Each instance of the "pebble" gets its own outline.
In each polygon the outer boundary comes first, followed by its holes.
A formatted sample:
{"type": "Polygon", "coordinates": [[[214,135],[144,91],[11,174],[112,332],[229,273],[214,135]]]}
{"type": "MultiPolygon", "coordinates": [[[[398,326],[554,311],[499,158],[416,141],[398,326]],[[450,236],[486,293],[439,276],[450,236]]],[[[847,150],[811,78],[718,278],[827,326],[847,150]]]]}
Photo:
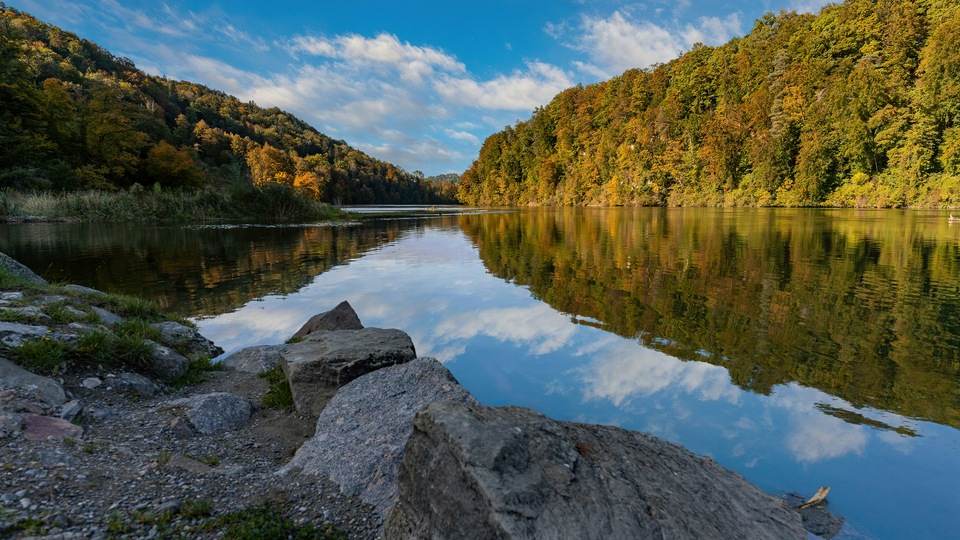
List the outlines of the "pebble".
{"type": "Polygon", "coordinates": [[[82,386],[88,389],[93,389],[98,387],[103,383],[100,379],[96,377],[88,377],[81,382],[82,386]]]}

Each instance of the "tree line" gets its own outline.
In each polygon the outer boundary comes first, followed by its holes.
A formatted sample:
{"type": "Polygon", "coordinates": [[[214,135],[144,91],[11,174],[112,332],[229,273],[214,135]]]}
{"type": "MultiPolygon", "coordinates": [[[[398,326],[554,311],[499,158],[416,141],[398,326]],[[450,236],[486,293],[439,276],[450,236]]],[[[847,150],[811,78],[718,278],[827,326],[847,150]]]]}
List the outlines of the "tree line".
{"type": "Polygon", "coordinates": [[[146,75],[128,59],[116,57],[96,44],[0,3],[0,188],[30,191],[121,190],[138,184],[156,189],[247,189],[282,186],[321,201],[348,204],[379,203],[454,203],[453,188],[446,182],[430,180],[369,156],[321,133],[294,116],[277,108],[264,108],[199,84],[146,75]]]}
{"type": "Polygon", "coordinates": [[[960,6],[952,0],[849,0],[825,8],[817,15],[783,12],[762,16],[747,35],[715,48],[698,44],[678,59],[647,69],[632,69],[606,82],[567,89],[527,119],[490,136],[458,185],[458,196],[463,203],[490,205],[582,205],[939,207],[960,205],[960,6]]]}

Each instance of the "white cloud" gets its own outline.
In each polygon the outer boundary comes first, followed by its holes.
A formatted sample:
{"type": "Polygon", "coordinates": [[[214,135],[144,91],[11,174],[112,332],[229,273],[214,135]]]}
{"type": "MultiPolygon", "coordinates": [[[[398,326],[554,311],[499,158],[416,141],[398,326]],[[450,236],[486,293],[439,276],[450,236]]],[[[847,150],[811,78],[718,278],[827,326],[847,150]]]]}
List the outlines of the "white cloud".
{"type": "Polygon", "coordinates": [[[444,132],[447,136],[453,139],[466,141],[475,144],[479,144],[479,138],[471,133],[463,131],[459,131],[451,129],[445,129],[444,132]]]}
{"type": "Polygon", "coordinates": [[[487,336],[499,340],[530,345],[530,353],[536,355],[546,354],[557,350],[566,345],[575,334],[575,326],[568,323],[566,317],[543,304],[536,304],[530,307],[504,308],[492,308],[458,314],[443,321],[436,329],[436,335],[444,336],[445,340],[465,340],[480,336],[487,336]]]}
{"type": "Polygon", "coordinates": [[[548,102],[559,92],[573,85],[571,78],[565,71],[553,65],[541,62],[528,62],[526,71],[517,70],[510,75],[499,75],[491,80],[479,82],[471,78],[449,77],[436,82],[435,87],[439,95],[445,100],[462,105],[472,105],[483,109],[502,110],[522,110],[529,111],[548,102]]]}
{"type": "Polygon", "coordinates": [[[788,9],[794,10],[800,13],[818,13],[824,6],[837,3],[841,0],[792,0],[788,9]]]}
{"type": "MultiPolygon", "coordinates": [[[[591,62],[574,61],[574,65],[580,72],[593,77],[608,78],[631,68],[647,68],[655,64],[669,61],[699,42],[709,45],[719,45],[742,33],[742,25],[739,14],[733,13],[724,18],[712,17],[700,17],[695,24],[664,26],[645,20],[634,20],[628,13],[617,11],[608,17],[592,17],[584,15],[579,29],[580,34],[569,39],[568,46],[585,53],[591,62]]],[[[566,25],[548,25],[544,30],[550,35],[562,40],[573,31],[566,25]]]]}

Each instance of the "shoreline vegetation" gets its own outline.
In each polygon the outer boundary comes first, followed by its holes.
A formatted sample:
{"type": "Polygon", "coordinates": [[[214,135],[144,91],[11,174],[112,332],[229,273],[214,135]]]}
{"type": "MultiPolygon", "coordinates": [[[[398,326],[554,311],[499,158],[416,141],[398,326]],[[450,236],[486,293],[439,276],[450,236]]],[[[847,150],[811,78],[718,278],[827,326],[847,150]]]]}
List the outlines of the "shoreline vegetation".
{"type": "Polygon", "coordinates": [[[316,220],[321,221],[353,219],[357,216],[282,186],[268,186],[258,189],[215,190],[211,189],[191,191],[178,189],[146,188],[137,184],[123,191],[92,190],[69,192],[21,192],[10,189],[0,189],[0,221],[69,221],[84,222],[163,221],[196,222],[251,220],[281,222],[316,220]]]}

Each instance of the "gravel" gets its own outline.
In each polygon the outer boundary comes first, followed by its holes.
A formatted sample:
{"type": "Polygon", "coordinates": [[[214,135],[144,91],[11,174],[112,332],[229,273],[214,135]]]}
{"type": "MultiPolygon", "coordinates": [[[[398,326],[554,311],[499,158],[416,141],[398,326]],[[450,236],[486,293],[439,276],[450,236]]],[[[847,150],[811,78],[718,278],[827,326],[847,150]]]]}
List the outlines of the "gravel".
{"type": "MultiPolygon", "coordinates": [[[[111,386],[111,373],[87,373],[71,376],[64,381],[64,389],[83,406],[77,422],[85,428],[81,439],[27,441],[20,432],[0,438],[0,537],[97,538],[157,538],[164,537],[219,538],[224,532],[204,527],[222,515],[250,507],[270,504],[292,522],[320,527],[334,526],[355,539],[379,539],[380,522],[370,507],[354,497],[346,496],[327,478],[277,474],[313,431],[313,421],[290,412],[258,407],[267,382],[252,374],[235,371],[213,372],[210,381],[145,400],[111,386]],[[238,428],[205,435],[182,429],[185,408],[170,404],[172,400],[221,391],[247,398],[256,406],[251,419],[238,428]],[[92,389],[84,386],[83,380],[95,376],[105,383],[92,389]],[[209,511],[195,511],[209,504],[209,511]]],[[[42,407],[44,415],[57,416],[60,409],[37,403],[23,404],[30,396],[18,394],[19,409],[42,407]]]]}

